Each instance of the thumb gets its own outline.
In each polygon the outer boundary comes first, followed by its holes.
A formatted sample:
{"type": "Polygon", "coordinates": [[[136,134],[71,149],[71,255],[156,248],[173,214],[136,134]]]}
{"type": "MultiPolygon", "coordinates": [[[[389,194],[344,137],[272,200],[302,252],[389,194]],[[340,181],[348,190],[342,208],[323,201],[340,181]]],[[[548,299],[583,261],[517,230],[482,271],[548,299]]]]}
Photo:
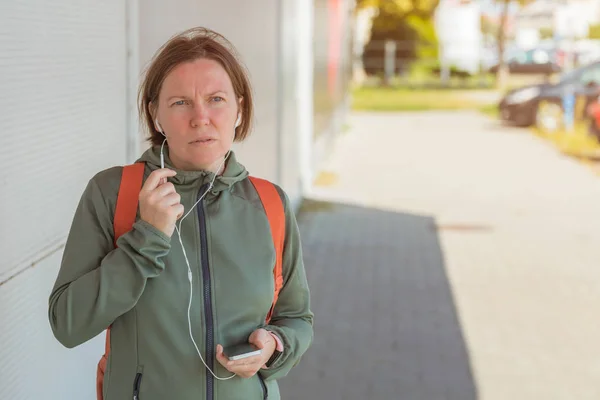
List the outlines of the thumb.
{"type": "Polygon", "coordinates": [[[262,349],[264,348],[269,335],[267,331],[261,328],[257,330],[252,333],[249,339],[249,342],[253,344],[259,348],[262,349]]]}

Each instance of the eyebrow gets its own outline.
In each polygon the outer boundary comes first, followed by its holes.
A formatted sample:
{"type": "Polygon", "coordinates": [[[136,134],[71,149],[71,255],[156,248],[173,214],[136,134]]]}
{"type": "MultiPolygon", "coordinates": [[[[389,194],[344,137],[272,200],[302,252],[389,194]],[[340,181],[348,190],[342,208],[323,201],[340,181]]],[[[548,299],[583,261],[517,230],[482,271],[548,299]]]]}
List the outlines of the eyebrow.
{"type": "MultiPolygon", "coordinates": [[[[182,96],[177,95],[173,96],[170,96],[167,100],[167,102],[169,102],[174,99],[179,98],[184,99],[188,99],[188,97],[186,96],[182,96]]],[[[224,91],[222,90],[218,90],[208,94],[208,96],[213,96],[220,93],[223,94],[228,94],[224,91]]]]}

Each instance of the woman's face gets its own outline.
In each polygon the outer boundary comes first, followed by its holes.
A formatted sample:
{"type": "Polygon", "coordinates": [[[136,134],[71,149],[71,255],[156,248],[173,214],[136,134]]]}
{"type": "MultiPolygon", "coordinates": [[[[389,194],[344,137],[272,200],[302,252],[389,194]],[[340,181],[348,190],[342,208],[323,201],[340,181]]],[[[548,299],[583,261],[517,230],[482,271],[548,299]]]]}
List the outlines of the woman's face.
{"type": "Polygon", "coordinates": [[[186,170],[204,170],[215,171],[232,145],[235,134],[235,124],[242,100],[236,98],[231,81],[226,71],[218,62],[207,59],[199,59],[178,65],[167,76],[161,88],[154,119],[160,124],[156,128],[166,134],[170,159],[176,168],[186,170]]]}

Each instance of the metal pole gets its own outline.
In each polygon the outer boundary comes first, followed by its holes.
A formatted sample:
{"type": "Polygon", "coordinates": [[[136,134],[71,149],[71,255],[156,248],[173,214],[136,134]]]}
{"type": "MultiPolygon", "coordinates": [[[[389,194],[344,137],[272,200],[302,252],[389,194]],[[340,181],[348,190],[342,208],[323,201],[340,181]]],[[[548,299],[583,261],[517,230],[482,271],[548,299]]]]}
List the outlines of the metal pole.
{"type": "Polygon", "coordinates": [[[391,40],[386,40],[385,45],[384,65],[385,73],[384,84],[387,86],[391,84],[391,81],[394,76],[395,72],[395,62],[396,46],[396,42],[391,40]]]}

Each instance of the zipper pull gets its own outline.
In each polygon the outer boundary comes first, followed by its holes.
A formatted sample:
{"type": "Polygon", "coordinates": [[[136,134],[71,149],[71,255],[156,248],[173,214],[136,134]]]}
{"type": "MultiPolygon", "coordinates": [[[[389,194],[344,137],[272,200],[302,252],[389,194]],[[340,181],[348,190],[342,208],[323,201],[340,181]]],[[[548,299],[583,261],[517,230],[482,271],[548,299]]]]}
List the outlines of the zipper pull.
{"type": "Polygon", "coordinates": [[[139,400],[140,385],[142,376],[143,375],[139,372],[138,372],[135,377],[134,381],[133,400],[139,400]]]}

